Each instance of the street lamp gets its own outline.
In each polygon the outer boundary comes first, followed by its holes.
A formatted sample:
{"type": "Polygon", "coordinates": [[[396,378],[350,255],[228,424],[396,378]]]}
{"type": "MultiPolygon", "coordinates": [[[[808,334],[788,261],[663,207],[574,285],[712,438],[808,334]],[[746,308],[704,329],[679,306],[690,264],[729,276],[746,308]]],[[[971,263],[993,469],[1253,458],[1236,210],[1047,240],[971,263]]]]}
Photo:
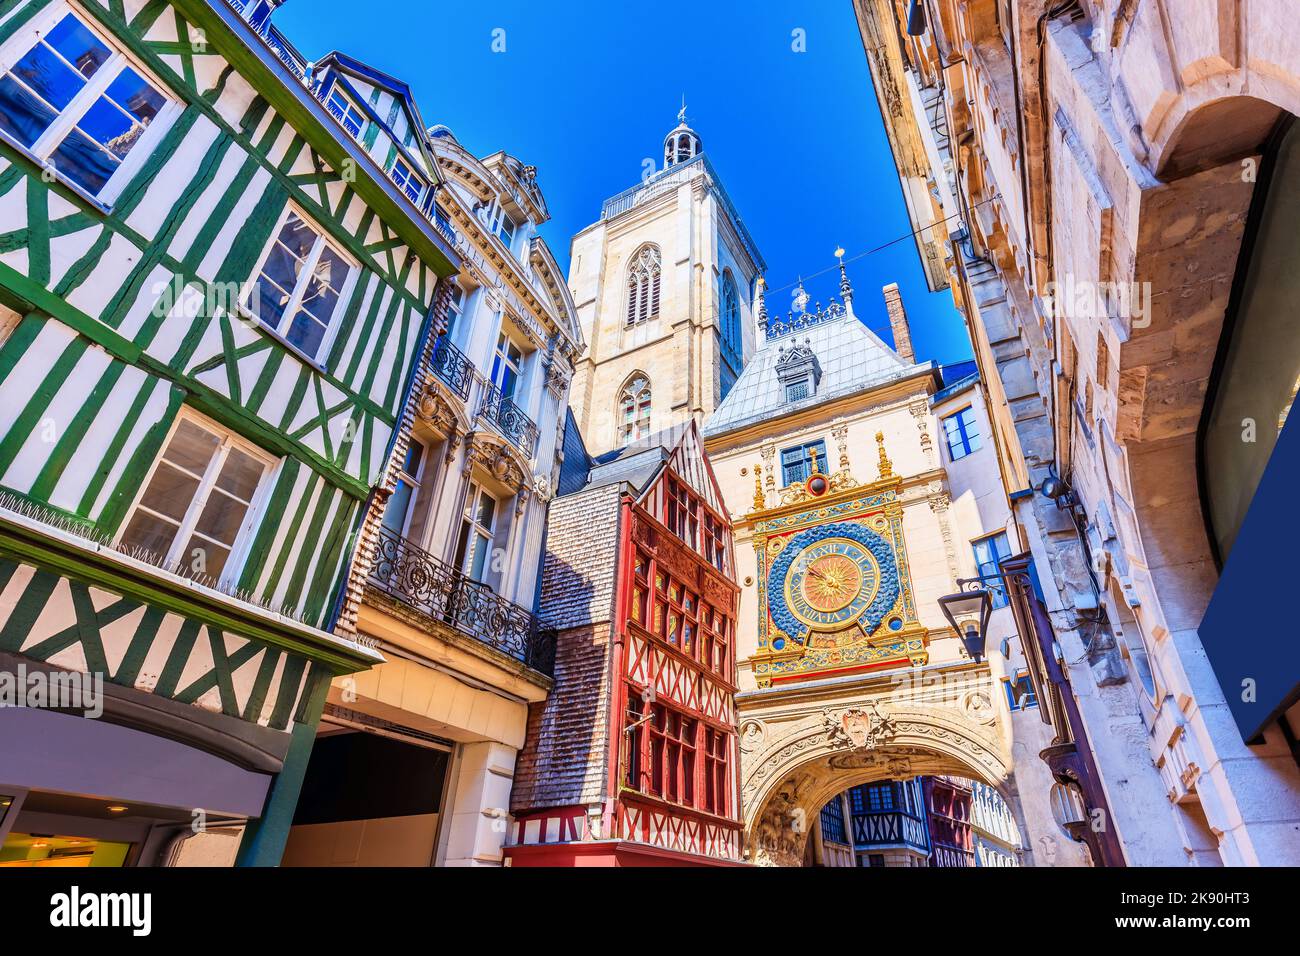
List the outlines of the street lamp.
{"type": "Polygon", "coordinates": [[[957,582],[959,587],[974,586],[939,598],[938,603],[945,616],[960,638],[968,654],[976,663],[983,659],[988,632],[988,624],[992,608],[992,600],[990,591],[980,586],[979,579],[963,580],[957,582]]]}

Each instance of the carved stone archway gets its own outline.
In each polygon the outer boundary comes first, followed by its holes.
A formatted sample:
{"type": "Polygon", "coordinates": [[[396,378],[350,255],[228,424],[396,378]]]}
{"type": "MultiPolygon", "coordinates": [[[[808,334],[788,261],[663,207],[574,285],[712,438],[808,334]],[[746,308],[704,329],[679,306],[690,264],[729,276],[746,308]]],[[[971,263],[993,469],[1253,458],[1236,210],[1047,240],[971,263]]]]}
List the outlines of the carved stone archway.
{"type": "Polygon", "coordinates": [[[1013,779],[1009,734],[988,664],[957,663],[919,668],[851,681],[823,681],[743,693],[738,699],[742,774],[741,799],[745,814],[747,856],[759,865],[802,866],[810,829],[822,807],[837,794],[858,784],[923,775],[953,775],[977,779],[997,789],[1011,808],[1023,835],[1024,821],[1013,779]]]}

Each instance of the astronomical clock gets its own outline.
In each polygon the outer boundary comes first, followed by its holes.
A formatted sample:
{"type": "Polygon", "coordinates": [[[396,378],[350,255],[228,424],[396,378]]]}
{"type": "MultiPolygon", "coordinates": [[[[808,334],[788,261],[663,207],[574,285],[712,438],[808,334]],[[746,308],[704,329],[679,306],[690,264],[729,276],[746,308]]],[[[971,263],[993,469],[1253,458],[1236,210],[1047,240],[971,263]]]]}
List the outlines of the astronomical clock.
{"type": "Polygon", "coordinates": [[[781,490],[781,505],[766,509],[760,493],[755,500],[756,510],[749,515],[757,553],[760,631],[757,650],[750,662],[760,688],[811,678],[832,676],[928,661],[928,633],[917,617],[903,534],[899,482],[885,453],[882,434],[878,434],[881,479],[868,485],[858,484],[848,473],[846,456],[841,457],[841,470],[829,475],[815,469],[808,479],[781,490]]]}

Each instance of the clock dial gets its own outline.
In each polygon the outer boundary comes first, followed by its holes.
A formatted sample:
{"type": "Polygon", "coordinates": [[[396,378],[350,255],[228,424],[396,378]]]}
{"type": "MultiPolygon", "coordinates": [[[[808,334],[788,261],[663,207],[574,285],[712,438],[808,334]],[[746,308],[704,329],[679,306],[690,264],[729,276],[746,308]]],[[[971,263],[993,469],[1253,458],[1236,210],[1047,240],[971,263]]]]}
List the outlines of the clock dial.
{"type": "Polygon", "coordinates": [[[833,630],[845,627],[858,620],[874,600],[880,583],[880,569],[874,556],[862,545],[848,538],[828,537],[807,545],[794,558],[789,567],[784,584],[785,605],[793,616],[812,630],[833,630]]]}

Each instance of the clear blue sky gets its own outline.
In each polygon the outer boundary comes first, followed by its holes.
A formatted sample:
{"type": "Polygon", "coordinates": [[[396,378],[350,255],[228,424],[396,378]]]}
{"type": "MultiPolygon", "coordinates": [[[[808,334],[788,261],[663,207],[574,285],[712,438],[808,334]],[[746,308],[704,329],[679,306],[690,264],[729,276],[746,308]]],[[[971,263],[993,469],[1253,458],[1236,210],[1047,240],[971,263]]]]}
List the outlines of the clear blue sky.
{"type": "MultiPolygon", "coordinates": [[[[654,3],[481,0],[476,2],[289,0],[274,21],[309,59],[337,48],[410,83],[426,123],[448,125],[465,146],[481,156],[502,148],[537,168],[552,217],[542,232],[566,270],[570,237],[598,217],[602,200],[638,182],[644,157],[661,160],[662,143],[685,94],[689,119],[768,264],[768,288],[778,290],[833,264],[837,244],[852,257],[910,232],[850,0],[658,0],[654,3]],[[493,30],[504,30],[505,52],[493,52],[493,30]],[[802,30],[806,52],[795,52],[794,30],[802,30]]],[[[898,281],[908,310],[918,358],[952,362],[970,358],[969,341],[948,292],[928,293],[911,238],[849,264],[857,313],[877,332],[888,328],[879,289],[898,281]]],[[[812,299],[824,301],[838,289],[833,271],[806,283],[812,299]]],[[[789,309],[789,290],[769,294],[769,312],[789,309]]]]}

